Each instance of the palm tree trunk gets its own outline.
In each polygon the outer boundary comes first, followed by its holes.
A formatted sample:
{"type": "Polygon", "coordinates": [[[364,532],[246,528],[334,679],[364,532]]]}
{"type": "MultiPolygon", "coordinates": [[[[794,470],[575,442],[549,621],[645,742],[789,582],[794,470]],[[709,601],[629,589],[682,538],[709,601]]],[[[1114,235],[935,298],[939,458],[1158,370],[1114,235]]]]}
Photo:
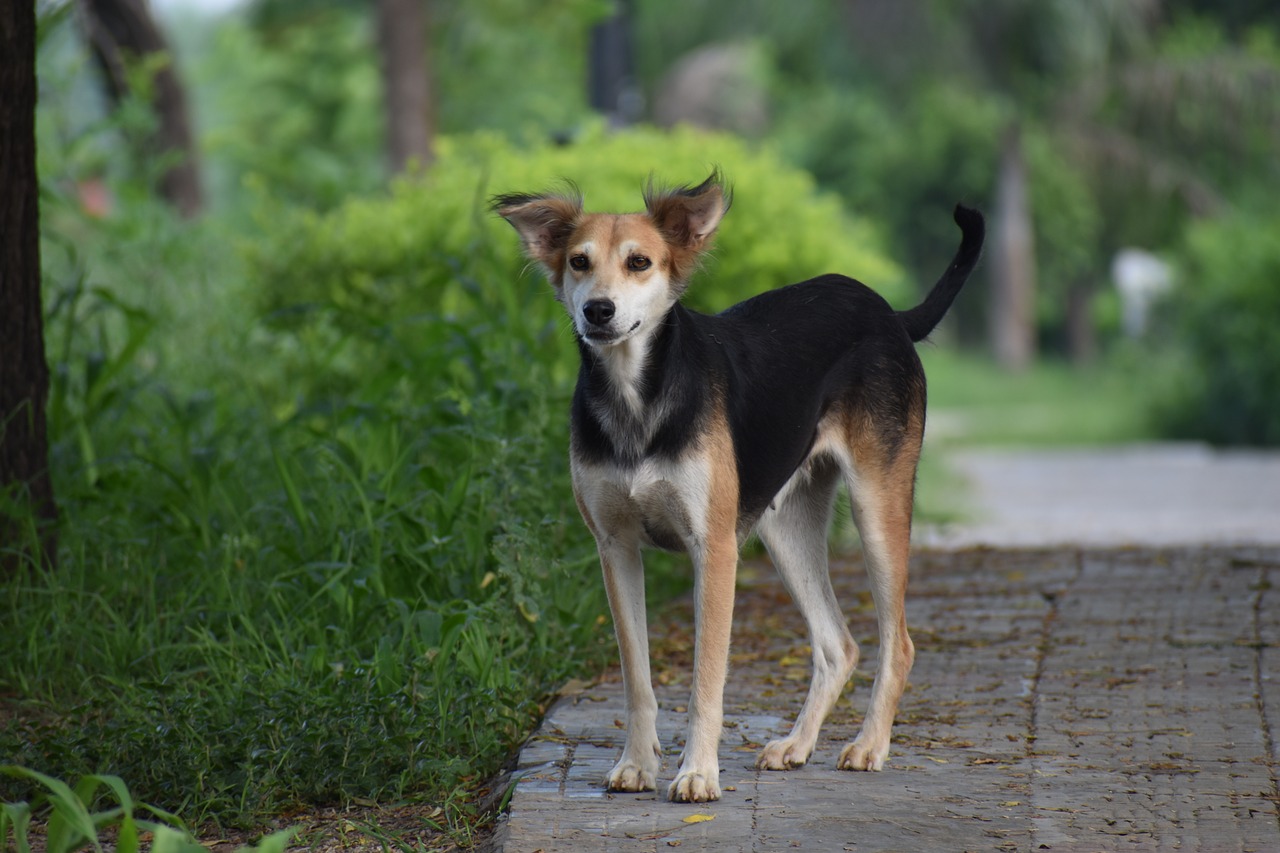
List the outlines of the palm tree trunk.
{"type": "Polygon", "coordinates": [[[1071,285],[1067,295],[1066,316],[1066,324],[1068,351],[1072,363],[1080,366],[1087,365],[1096,360],[1098,350],[1097,333],[1092,314],[1092,308],[1094,293],[1093,288],[1086,281],[1077,281],[1071,285]]]}
{"type": "Polygon", "coordinates": [[[998,363],[1010,371],[1022,371],[1030,365],[1036,354],[1035,305],[1036,273],[1033,227],[1028,196],[1028,185],[1020,128],[1016,123],[1005,130],[996,189],[993,270],[989,319],[992,350],[998,363]]]}
{"type": "Polygon", "coordinates": [[[398,174],[415,164],[419,167],[429,166],[434,156],[431,131],[431,89],[427,56],[427,30],[425,0],[377,0],[378,36],[383,71],[387,158],[392,174],[398,174]]]}

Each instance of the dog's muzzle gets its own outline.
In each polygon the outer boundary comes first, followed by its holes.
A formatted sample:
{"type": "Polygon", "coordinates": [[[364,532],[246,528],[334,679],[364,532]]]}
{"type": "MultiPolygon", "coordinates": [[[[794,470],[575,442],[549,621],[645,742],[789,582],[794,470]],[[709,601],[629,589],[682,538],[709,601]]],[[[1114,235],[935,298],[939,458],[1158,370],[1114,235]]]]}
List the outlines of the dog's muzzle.
{"type": "Polygon", "coordinates": [[[616,310],[615,304],[608,299],[589,300],[582,308],[583,323],[582,334],[585,339],[594,344],[607,344],[616,342],[631,335],[642,323],[638,320],[629,328],[622,332],[613,326],[616,310]]]}

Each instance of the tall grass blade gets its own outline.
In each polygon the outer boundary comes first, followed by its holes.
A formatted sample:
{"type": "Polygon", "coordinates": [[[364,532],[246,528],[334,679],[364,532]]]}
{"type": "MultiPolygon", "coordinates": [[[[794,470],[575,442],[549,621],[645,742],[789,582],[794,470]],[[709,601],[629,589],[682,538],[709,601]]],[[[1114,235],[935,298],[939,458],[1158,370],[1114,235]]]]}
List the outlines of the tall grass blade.
{"type": "MultiPolygon", "coordinates": [[[[84,840],[88,840],[97,851],[102,849],[97,839],[97,831],[94,821],[78,794],[62,781],[26,768],[7,765],[0,767],[0,772],[37,782],[48,790],[53,813],[49,820],[46,837],[46,848],[49,853],[64,853],[77,847],[84,840]]],[[[97,785],[83,788],[91,795],[97,785]]]]}
{"type": "Polygon", "coordinates": [[[285,853],[289,846],[290,842],[299,831],[295,828],[291,828],[273,833],[260,840],[256,846],[244,849],[257,851],[261,853],[285,853]]]}
{"type": "Polygon", "coordinates": [[[0,850],[8,849],[8,837],[12,826],[13,842],[14,853],[30,853],[30,847],[27,836],[27,829],[31,816],[30,806],[24,802],[17,803],[0,803],[0,850]]]}
{"type": "Polygon", "coordinates": [[[204,853],[205,848],[193,840],[185,833],[164,825],[156,825],[150,828],[153,833],[153,839],[151,847],[152,853],[204,853]]]}
{"type": "Polygon", "coordinates": [[[304,534],[309,533],[309,524],[306,510],[295,482],[278,450],[275,441],[268,441],[270,452],[282,486],[285,490],[290,509],[300,529],[304,534]]]}

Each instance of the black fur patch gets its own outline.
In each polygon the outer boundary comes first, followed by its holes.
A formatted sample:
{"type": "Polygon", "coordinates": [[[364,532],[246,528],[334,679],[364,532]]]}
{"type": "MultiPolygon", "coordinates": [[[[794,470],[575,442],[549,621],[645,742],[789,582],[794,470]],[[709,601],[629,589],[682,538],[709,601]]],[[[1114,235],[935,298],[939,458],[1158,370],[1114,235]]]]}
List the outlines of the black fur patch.
{"type": "Polygon", "coordinates": [[[888,302],[863,284],[842,276],[831,275],[761,294],[712,317],[676,305],[655,334],[641,381],[646,416],[657,420],[640,424],[614,395],[596,352],[582,343],[582,363],[572,411],[573,451],[583,461],[634,467],[647,457],[675,459],[692,448],[711,420],[712,406],[724,405],[734,447],[740,494],[739,511],[743,519],[754,521],[810,453],[821,418],[834,407],[866,411],[869,426],[883,433],[883,441],[892,448],[905,435],[910,408],[924,405],[924,376],[911,341],[888,302]]]}

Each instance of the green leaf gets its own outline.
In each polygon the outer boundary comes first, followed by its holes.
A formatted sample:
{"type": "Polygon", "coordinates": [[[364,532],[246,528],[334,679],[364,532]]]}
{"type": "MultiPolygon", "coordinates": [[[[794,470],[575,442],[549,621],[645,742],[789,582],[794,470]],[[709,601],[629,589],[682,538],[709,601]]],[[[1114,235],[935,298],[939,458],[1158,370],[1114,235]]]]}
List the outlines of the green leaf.
{"type": "Polygon", "coordinates": [[[0,803],[0,849],[7,849],[9,830],[12,826],[13,840],[13,848],[16,853],[30,853],[30,847],[27,836],[27,829],[31,816],[30,806],[25,802],[0,803]]]}

